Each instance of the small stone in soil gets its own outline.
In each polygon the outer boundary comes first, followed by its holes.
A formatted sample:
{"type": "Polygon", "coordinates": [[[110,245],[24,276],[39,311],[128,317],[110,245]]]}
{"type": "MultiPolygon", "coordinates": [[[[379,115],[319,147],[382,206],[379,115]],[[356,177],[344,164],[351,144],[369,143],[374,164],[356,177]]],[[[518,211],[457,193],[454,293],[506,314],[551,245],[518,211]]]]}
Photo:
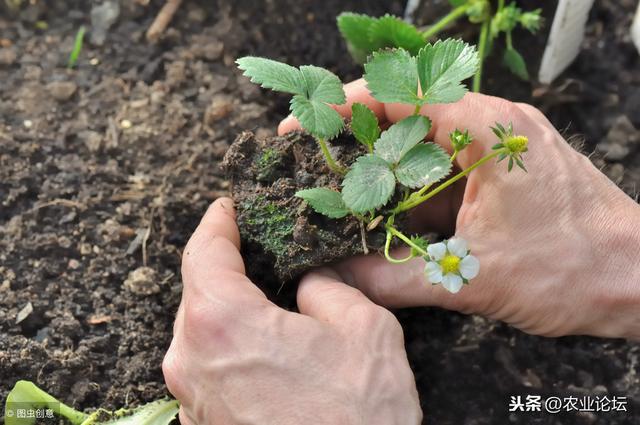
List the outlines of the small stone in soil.
{"type": "Polygon", "coordinates": [[[69,81],[55,81],[47,84],[47,89],[53,98],[59,101],[65,101],[71,98],[77,89],[77,85],[73,82],[69,81]]]}
{"type": "Polygon", "coordinates": [[[139,268],[129,273],[128,277],[124,283],[124,287],[130,291],[138,295],[152,295],[160,292],[160,288],[157,282],[157,278],[155,270],[149,267],[139,267],[139,268]]]}
{"type": "Polygon", "coordinates": [[[18,313],[16,317],[16,322],[14,323],[18,324],[25,320],[33,311],[33,306],[31,302],[28,302],[18,313]]]}
{"type": "Polygon", "coordinates": [[[17,58],[17,55],[13,48],[0,48],[0,65],[4,65],[8,66],[14,64],[17,58]]]}

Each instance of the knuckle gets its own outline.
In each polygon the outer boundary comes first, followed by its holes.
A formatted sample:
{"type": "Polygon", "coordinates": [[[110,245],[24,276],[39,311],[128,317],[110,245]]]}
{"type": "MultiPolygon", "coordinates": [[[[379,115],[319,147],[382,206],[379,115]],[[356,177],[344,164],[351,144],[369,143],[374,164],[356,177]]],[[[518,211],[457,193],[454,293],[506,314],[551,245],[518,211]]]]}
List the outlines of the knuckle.
{"type": "Polygon", "coordinates": [[[373,328],[378,326],[391,327],[397,330],[400,325],[394,315],[386,309],[373,303],[367,302],[351,305],[347,313],[347,319],[360,325],[365,328],[373,328]]]}
{"type": "Polygon", "coordinates": [[[167,388],[170,393],[179,400],[184,398],[183,386],[181,378],[183,375],[180,367],[177,361],[177,357],[173,344],[166,353],[162,362],[162,371],[167,388]]]}

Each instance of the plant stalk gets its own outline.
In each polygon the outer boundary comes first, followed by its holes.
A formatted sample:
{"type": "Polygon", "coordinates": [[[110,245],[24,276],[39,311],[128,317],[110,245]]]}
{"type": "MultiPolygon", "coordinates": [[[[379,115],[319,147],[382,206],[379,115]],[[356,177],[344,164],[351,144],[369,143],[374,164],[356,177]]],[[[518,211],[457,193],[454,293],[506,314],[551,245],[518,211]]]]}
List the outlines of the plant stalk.
{"type": "Polygon", "coordinates": [[[485,54],[488,42],[491,19],[488,19],[483,22],[479,38],[479,52],[480,62],[478,70],[474,77],[473,84],[473,92],[479,92],[481,87],[482,75],[483,67],[485,58],[485,54]]]}
{"type": "Polygon", "coordinates": [[[425,40],[427,40],[434,36],[444,29],[447,25],[453,22],[466,14],[468,6],[467,4],[457,7],[423,32],[422,35],[425,40]]]}
{"type": "Polygon", "coordinates": [[[462,171],[455,176],[444,182],[426,194],[412,199],[410,197],[408,201],[399,203],[397,207],[393,210],[393,214],[395,214],[409,210],[417,206],[444,190],[451,185],[467,175],[472,171],[492,159],[505,152],[505,149],[500,149],[482,158],[468,168],[462,171]]]}
{"type": "Polygon", "coordinates": [[[385,246],[384,255],[385,253],[385,258],[390,262],[396,264],[400,264],[408,261],[416,257],[411,253],[406,257],[402,259],[396,259],[391,256],[389,250],[390,252],[390,246],[392,239],[394,235],[387,229],[386,241],[385,246]]]}
{"type": "MultiPolygon", "coordinates": [[[[387,225],[386,230],[387,228],[387,238],[390,244],[391,237],[393,236],[397,237],[414,249],[418,252],[423,256],[427,256],[429,254],[423,249],[417,245],[413,242],[408,237],[391,225],[387,225]]],[[[414,257],[410,257],[400,261],[400,262],[404,262],[409,260],[414,257]]]]}
{"type": "Polygon", "coordinates": [[[346,169],[337,164],[337,162],[333,159],[325,141],[320,138],[316,139],[325,158],[327,164],[330,169],[337,174],[342,175],[346,174],[346,169]]]}

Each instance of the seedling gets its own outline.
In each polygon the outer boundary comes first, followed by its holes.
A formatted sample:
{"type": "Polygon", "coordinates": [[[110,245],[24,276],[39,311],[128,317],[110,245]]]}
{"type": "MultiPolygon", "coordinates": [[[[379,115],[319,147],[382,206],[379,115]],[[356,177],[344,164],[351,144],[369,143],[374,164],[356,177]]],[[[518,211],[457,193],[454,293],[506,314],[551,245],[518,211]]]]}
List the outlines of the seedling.
{"type": "Polygon", "coordinates": [[[296,68],[286,64],[268,59],[256,57],[245,57],[237,60],[237,64],[252,81],[264,87],[275,91],[293,94],[290,104],[290,109],[292,113],[306,130],[316,139],[330,169],[338,174],[344,174],[345,169],[336,162],[329,151],[326,141],[331,139],[340,133],[344,126],[344,120],[329,104],[344,104],[346,99],[341,80],[336,75],[325,69],[309,65],[296,68]]]}
{"type": "Polygon", "coordinates": [[[506,48],[503,55],[503,63],[518,77],[527,80],[529,76],[525,61],[520,53],[513,46],[512,31],[519,26],[533,33],[537,32],[542,25],[541,10],[523,11],[513,1],[505,6],[505,0],[498,0],[495,8],[490,0],[448,0],[453,8],[448,14],[426,29],[420,29],[396,17],[388,15],[378,18],[371,17],[366,15],[347,12],[340,14],[337,19],[339,29],[346,41],[348,48],[355,60],[362,63],[370,54],[383,48],[393,47],[402,48],[415,55],[424,46],[427,41],[439,34],[451,23],[466,16],[470,22],[480,26],[479,43],[480,62],[478,71],[474,77],[473,91],[480,92],[483,63],[490,53],[495,41],[501,34],[505,35],[506,48]]]}
{"type": "Polygon", "coordinates": [[[176,416],[179,409],[178,401],[166,399],[155,401],[134,409],[121,409],[112,412],[101,408],[89,414],[73,409],[42,390],[30,381],[18,381],[6,399],[4,421],[5,425],[34,425],[39,418],[38,424],[44,419],[51,420],[53,416],[65,419],[73,425],[168,425],[176,416]]]}
{"type": "Polygon", "coordinates": [[[70,54],[68,61],[68,68],[73,68],[76,64],[78,60],[80,54],[82,50],[86,28],[82,25],[78,30],[75,37],[74,42],[74,46],[70,54]]]}
{"type": "MultiPolygon", "coordinates": [[[[468,89],[461,82],[477,73],[480,61],[478,52],[462,40],[450,40],[428,43],[413,55],[403,48],[373,52],[365,66],[364,78],[372,96],[380,102],[409,104],[414,107],[414,114],[381,131],[375,113],[362,103],[352,104],[351,130],[356,140],[363,145],[366,152],[355,160],[344,175],[341,192],[325,187],[304,189],[295,193],[317,212],[334,219],[352,216],[359,220],[363,229],[372,230],[383,222],[386,235],[384,254],[391,263],[402,263],[420,256],[427,261],[426,275],[433,284],[441,283],[452,292],[458,292],[462,286],[477,275],[479,264],[467,248],[466,242],[457,237],[431,246],[424,237],[404,235],[394,224],[397,216],[422,204],[484,164],[496,158],[500,161],[509,157],[509,172],[515,164],[524,169],[522,154],[527,151],[527,137],[515,135],[511,125],[496,124],[494,131],[499,141],[488,154],[467,168],[435,185],[450,174],[453,162],[459,153],[472,143],[473,138],[468,131],[456,130],[450,134],[451,154],[437,144],[424,142],[432,126],[431,119],[420,114],[421,105],[456,102],[462,98],[468,89]],[[395,237],[411,248],[408,256],[398,260],[389,253],[395,237]]],[[[344,103],[345,99],[337,77],[327,71],[312,66],[314,78],[305,83],[300,83],[305,77],[304,66],[299,70],[277,62],[256,58],[242,58],[237,61],[248,76],[264,87],[295,93],[291,110],[300,121],[301,126],[322,142],[326,136],[335,136],[343,127],[342,120],[327,103],[344,103]],[[304,96],[305,103],[295,99],[304,96]]]]}

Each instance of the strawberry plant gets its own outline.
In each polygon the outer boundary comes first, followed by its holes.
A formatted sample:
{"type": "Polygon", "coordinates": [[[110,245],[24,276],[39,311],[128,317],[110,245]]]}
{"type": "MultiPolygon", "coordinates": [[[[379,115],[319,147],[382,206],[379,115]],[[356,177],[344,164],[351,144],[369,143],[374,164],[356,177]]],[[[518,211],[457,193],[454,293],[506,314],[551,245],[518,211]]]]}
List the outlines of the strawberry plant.
{"type": "Polygon", "coordinates": [[[38,424],[45,420],[63,419],[73,425],[100,425],[104,424],[117,425],[169,425],[178,414],[179,406],[177,401],[166,399],[152,402],[134,409],[121,409],[114,411],[110,411],[100,408],[89,414],[74,409],[58,400],[28,381],[18,381],[7,397],[5,408],[4,425],[34,425],[39,418],[38,424]]]}
{"type": "Polygon", "coordinates": [[[518,26],[536,34],[542,24],[541,9],[530,11],[524,11],[513,1],[508,4],[503,0],[495,2],[488,0],[449,0],[452,11],[427,28],[420,29],[396,17],[388,15],[379,18],[348,12],[340,14],[337,19],[338,28],[345,39],[350,52],[357,62],[364,62],[370,54],[381,49],[390,47],[403,48],[414,55],[431,39],[442,32],[450,24],[466,16],[472,24],[480,26],[478,42],[480,58],[478,71],[474,77],[473,91],[480,91],[482,75],[483,62],[489,56],[497,39],[504,34],[505,48],[502,58],[504,65],[518,77],[527,80],[529,76],[525,60],[514,46],[512,33],[518,26]]]}
{"type": "Polygon", "coordinates": [[[433,284],[440,283],[452,292],[456,292],[478,273],[479,263],[469,252],[466,242],[457,237],[438,244],[430,244],[423,237],[404,234],[395,224],[397,217],[424,203],[480,166],[494,159],[501,161],[508,158],[508,172],[516,165],[523,169],[522,154],[527,151],[527,137],[515,135],[511,124],[506,127],[498,123],[493,129],[498,141],[493,150],[474,164],[451,176],[453,161],[474,139],[467,131],[456,130],[450,134],[451,154],[437,144],[424,141],[433,125],[429,118],[420,114],[421,106],[427,104],[450,103],[460,100],[467,90],[462,81],[476,74],[481,60],[475,48],[459,40],[450,39],[422,46],[415,55],[401,47],[373,52],[364,66],[364,77],[372,96],[380,102],[409,104],[415,108],[413,114],[382,131],[375,115],[365,104],[352,104],[351,132],[365,151],[346,168],[329,155],[326,141],[340,132],[345,127],[341,117],[331,108],[330,103],[345,103],[345,98],[339,78],[327,71],[314,67],[295,68],[271,60],[252,57],[242,58],[237,61],[244,74],[263,87],[294,94],[291,104],[291,112],[300,122],[301,126],[316,138],[331,170],[342,176],[341,191],[331,187],[312,187],[299,190],[295,194],[321,215],[337,220],[352,217],[358,220],[363,228],[371,231],[383,223],[385,234],[384,255],[391,263],[402,263],[420,256],[427,261],[426,275],[433,284]],[[394,258],[389,251],[396,238],[409,247],[409,254],[404,258],[394,258]]]}

